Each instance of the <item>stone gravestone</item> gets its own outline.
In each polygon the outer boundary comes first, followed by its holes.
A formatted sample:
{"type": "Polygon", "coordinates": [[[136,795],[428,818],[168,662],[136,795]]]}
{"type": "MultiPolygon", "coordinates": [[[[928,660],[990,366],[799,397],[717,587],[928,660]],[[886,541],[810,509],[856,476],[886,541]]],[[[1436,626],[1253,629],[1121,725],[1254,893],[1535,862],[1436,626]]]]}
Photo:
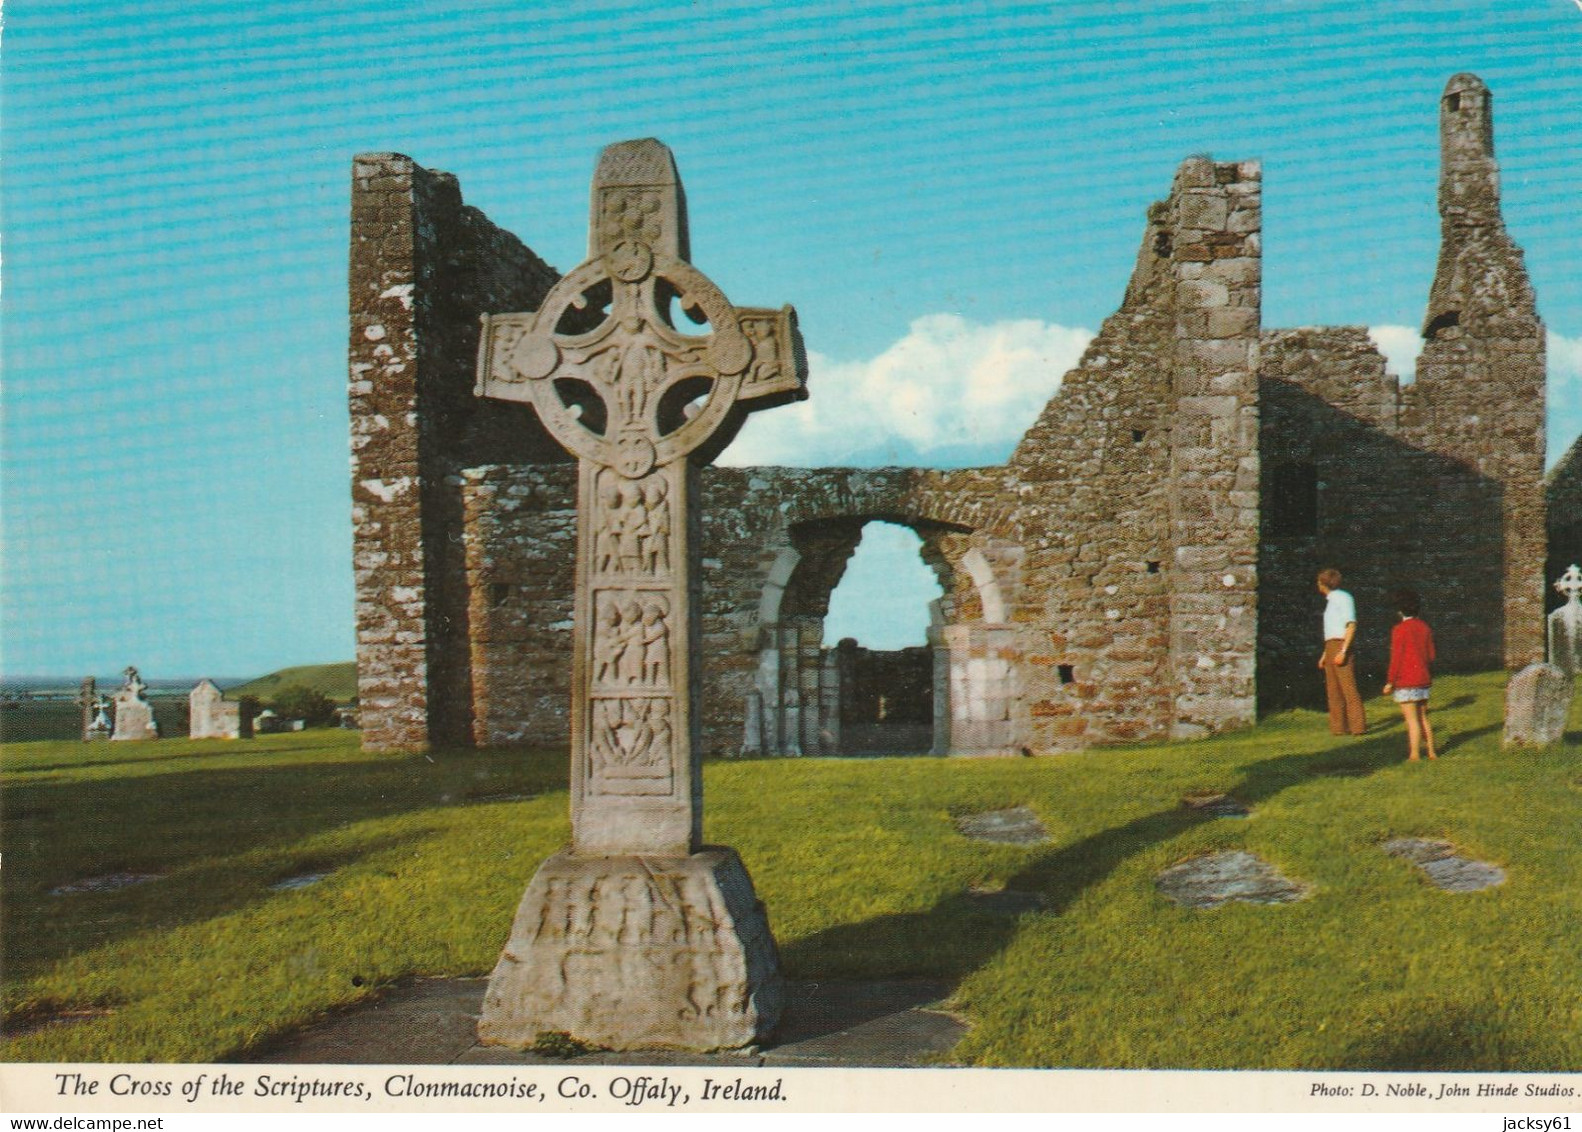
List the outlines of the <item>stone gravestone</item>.
{"type": "Polygon", "coordinates": [[[206,677],[198,683],[189,694],[189,739],[218,738],[231,740],[242,736],[241,707],[240,703],[224,701],[222,690],[206,677]]]}
{"type": "Polygon", "coordinates": [[[112,703],[107,697],[99,696],[94,705],[94,716],[85,736],[88,741],[108,740],[112,737],[113,725],[108,713],[112,703]]]}
{"type": "Polygon", "coordinates": [[[695,1049],[740,1047],[765,1038],[778,1018],[783,994],[774,941],[746,870],[733,850],[701,842],[702,781],[699,749],[696,470],[727,445],[750,411],[804,397],[806,365],[793,309],[738,309],[690,263],[683,193],[671,152],[656,140],[615,144],[601,153],[592,189],[589,258],[554,286],[537,312],[483,316],[477,394],[531,404],[558,441],[579,458],[572,704],[571,846],[542,864],[525,893],[484,1001],[477,1032],[484,1042],[521,1047],[550,1032],[613,1049],[665,1046],[695,1049]]]}
{"type": "Polygon", "coordinates": [[[1558,742],[1563,736],[1572,696],[1572,680],[1557,667],[1547,664],[1534,664],[1526,667],[1511,678],[1506,690],[1504,746],[1542,746],[1558,742]]]}
{"type": "Polygon", "coordinates": [[[95,708],[98,702],[96,679],[90,676],[82,679],[77,700],[81,718],[81,739],[86,742],[93,738],[93,727],[95,716],[95,708]]]}
{"type": "Polygon", "coordinates": [[[125,740],[159,738],[159,727],[154,721],[154,710],[143,693],[149,689],[138,674],[136,668],[128,667],[125,673],[126,681],[115,695],[115,731],[109,738],[125,740]]]}
{"type": "Polygon", "coordinates": [[[1573,563],[1554,587],[1566,598],[1566,604],[1551,613],[1548,619],[1548,648],[1549,662],[1574,680],[1582,675],[1582,569],[1573,563]]]}

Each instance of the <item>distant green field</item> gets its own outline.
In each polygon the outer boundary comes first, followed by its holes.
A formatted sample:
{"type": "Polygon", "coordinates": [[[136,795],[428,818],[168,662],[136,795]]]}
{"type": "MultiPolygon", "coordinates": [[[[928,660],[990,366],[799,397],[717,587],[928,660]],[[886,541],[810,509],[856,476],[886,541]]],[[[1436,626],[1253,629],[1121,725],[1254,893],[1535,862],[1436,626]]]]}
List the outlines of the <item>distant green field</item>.
{"type": "MultiPolygon", "coordinates": [[[[0,710],[0,742],[11,743],[45,740],[75,740],[80,736],[81,716],[79,707],[71,700],[25,700],[0,710]]],[[[184,695],[174,696],[156,694],[149,697],[151,706],[162,735],[168,738],[179,738],[187,735],[187,700],[184,695]]]]}
{"type": "Polygon", "coordinates": [[[316,690],[338,703],[347,703],[357,696],[357,678],[355,660],[331,664],[288,667],[237,686],[225,688],[226,699],[235,700],[244,695],[251,695],[264,702],[271,700],[278,692],[291,685],[298,684],[316,690]]]}

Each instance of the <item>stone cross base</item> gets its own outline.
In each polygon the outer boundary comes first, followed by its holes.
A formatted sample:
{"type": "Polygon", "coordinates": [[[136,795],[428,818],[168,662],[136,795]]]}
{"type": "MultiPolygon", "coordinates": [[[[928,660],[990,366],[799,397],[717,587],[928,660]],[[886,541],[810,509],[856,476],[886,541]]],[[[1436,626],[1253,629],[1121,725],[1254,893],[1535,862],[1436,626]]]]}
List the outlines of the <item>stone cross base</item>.
{"type": "Polygon", "coordinates": [[[740,1048],[766,1039],[779,1018],[784,993],[773,938],[745,867],[732,849],[712,847],[686,857],[627,856],[580,857],[564,852],[547,859],[529,884],[484,999],[477,1034],[484,1043],[525,1049],[544,1033],[564,1033],[587,1044],[617,1050],[663,1047],[697,1050],[740,1048]]]}

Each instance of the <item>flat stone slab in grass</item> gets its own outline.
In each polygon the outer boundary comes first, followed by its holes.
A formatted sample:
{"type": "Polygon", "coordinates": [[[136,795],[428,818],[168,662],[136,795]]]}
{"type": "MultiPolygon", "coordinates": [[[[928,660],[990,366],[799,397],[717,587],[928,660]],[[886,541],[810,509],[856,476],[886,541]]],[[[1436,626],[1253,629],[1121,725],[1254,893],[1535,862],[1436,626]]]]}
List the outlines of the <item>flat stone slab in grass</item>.
{"type": "Polygon", "coordinates": [[[1251,812],[1247,806],[1228,794],[1212,792],[1204,792],[1184,796],[1181,803],[1189,810],[1211,816],[1222,817],[1249,817],[1251,812]]]}
{"type": "Polygon", "coordinates": [[[330,874],[326,872],[300,874],[285,878],[270,885],[269,889],[273,891],[287,891],[299,889],[311,886],[323,880],[330,874]]]}
{"type": "Polygon", "coordinates": [[[160,879],[162,874],[141,874],[122,872],[86,878],[50,890],[50,895],[56,896],[80,893],[101,892],[112,891],[160,879]]]}
{"type": "Polygon", "coordinates": [[[1048,832],[1030,808],[1023,806],[962,816],[955,818],[955,825],[963,836],[973,839],[1006,844],[1035,844],[1049,841],[1048,832]]]}
{"type": "Polygon", "coordinates": [[[1165,869],[1156,876],[1156,888],[1165,897],[1188,907],[1209,908],[1234,900],[1257,904],[1294,902],[1304,897],[1308,888],[1283,876],[1271,865],[1247,851],[1228,851],[1199,857],[1165,869]]]}
{"type": "Polygon", "coordinates": [[[50,1007],[23,1014],[8,1020],[5,1036],[13,1038],[51,1028],[84,1022],[114,1014],[113,1008],[98,1006],[77,1006],[56,1004],[50,1007]]]}
{"type": "Polygon", "coordinates": [[[1408,860],[1422,869],[1435,886],[1450,892],[1472,892],[1504,883],[1506,875],[1502,869],[1490,863],[1469,860],[1454,853],[1454,846],[1448,841],[1413,838],[1398,838],[1386,842],[1380,847],[1389,855],[1408,860]]]}

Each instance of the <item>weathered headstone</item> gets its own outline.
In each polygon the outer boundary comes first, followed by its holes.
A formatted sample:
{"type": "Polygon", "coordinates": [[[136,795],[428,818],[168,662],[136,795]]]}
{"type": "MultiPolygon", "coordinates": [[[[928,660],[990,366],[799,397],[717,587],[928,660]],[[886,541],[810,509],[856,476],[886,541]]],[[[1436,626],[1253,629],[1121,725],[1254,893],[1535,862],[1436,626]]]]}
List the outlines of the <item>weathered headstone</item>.
{"type": "Polygon", "coordinates": [[[82,679],[77,700],[81,717],[81,739],[86,742],[93,738],[92,732],[95,715],[95,708],[98,701],[96,679],[90,676],[82,679]]]}
{"type": "Polygon", "coordinates": [[[766,1036],[778,1018],[783,995],[774,941],[746,871],[733,849],[702,846],[696,657],[698,647],[696,469],[725,447],[749,412],[803,396],[806,366],[793,310],[738,309],[690,263],[684,198],[671,152],[656,140],[611,145],[602,152],[593,184],[589,258],[554,286],[537,312],[484,316],[476,393],[530,404],[557,440],[580,459],[572,698],[572,844],[542,864],[525,894],[485,998],[478,1029],[485,1042],[521,1047],[555,1031],[612,1049],[664,1046],[699,1049],[742,1047],[766,1036]],[[701,330],[687,334],[675,312],[686,315],[701,330]]]}
{"type": "Polygon", "coordinates": [[[221,690],[209,678],[204,678],[189,692],[189,739],[234,739],[242,736],[241,704],[225,701],[221,690]]]}
{"type": "Polygon", "coordinates": [[[112,703],[107,697],[97,696],[93,706],[93,716],[83,738],[88,741],[106,741],[110,739],[113,731],[113,725],[108,713],[112,703]]]}
{"type": "Polygon", "coordinates": [[[1548,648],[1549,662],[1569,677],[1575,679],[1582,675],[1582,569],[1574,563],[1555,584],[1555,588],[1566,598],[1566,604],[1551,613],[1548,619],[1548,648]]]}
{"type": "Polygon", "coordinates": [[[129,741],[157,739],[159,734],[151,706],[145,696],[147,686],[141,679],[136,668],[130,666],[124,671],[125,681],[114,697],[114,729],[111,738],[118,741],[129,741]]]}
{"type": "Polygon", "coordinates": [[[1550,664],[1533,664],[1524,668],[1510,679],[1506,692],[1503,742],[1505,746],[1543,746],[1558,742],[1563,736],[1572,696],[1573,683],[1562,670],[1550,664]]]}

